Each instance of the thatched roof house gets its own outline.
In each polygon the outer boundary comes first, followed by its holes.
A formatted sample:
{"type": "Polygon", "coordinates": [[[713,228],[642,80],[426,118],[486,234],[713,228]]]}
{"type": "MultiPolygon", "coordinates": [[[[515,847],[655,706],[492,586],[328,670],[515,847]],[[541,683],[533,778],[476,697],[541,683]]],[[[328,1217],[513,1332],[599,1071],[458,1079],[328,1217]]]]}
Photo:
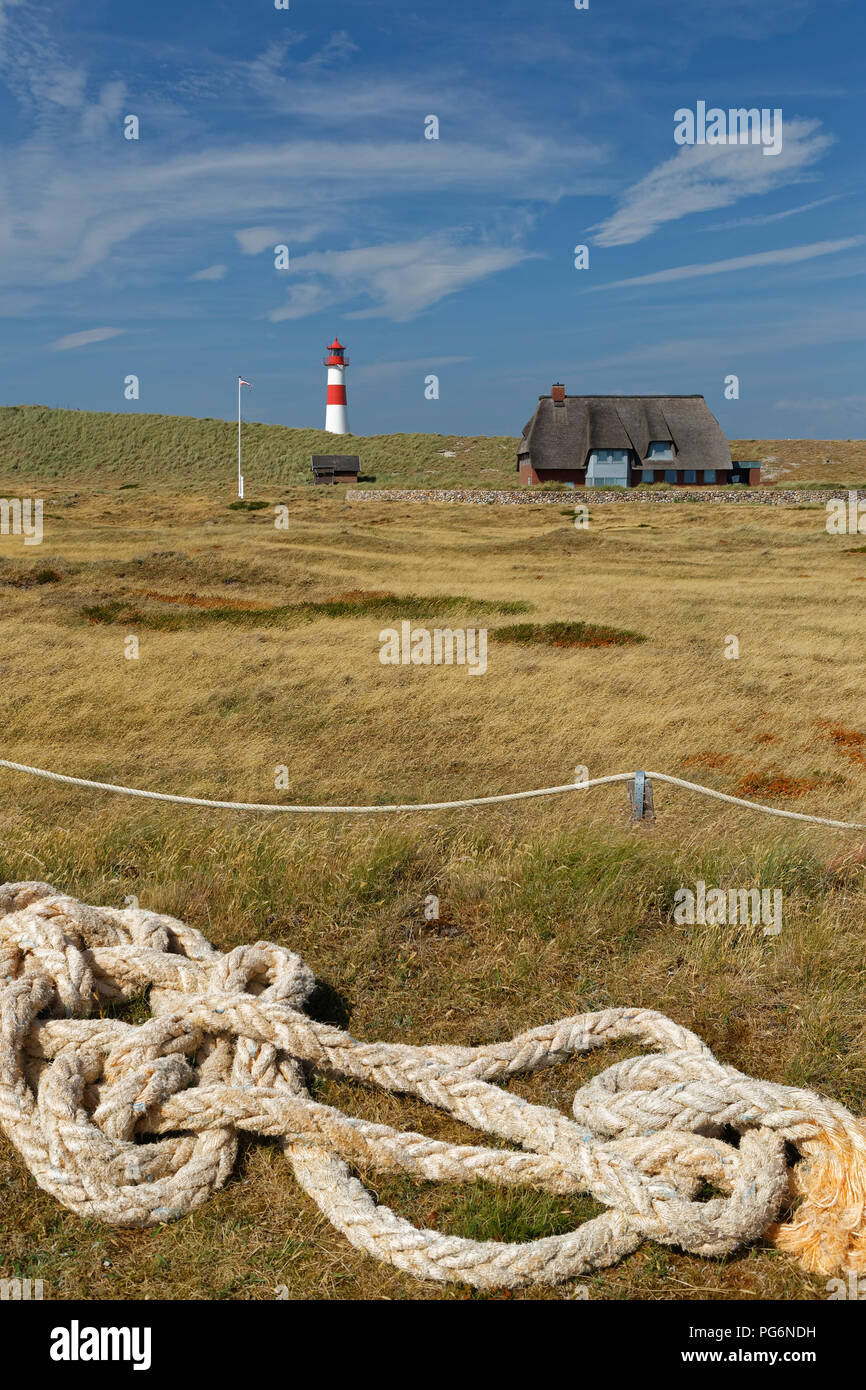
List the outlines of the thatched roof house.
{"type": "Polygon", "coordinates": [[[554,385],[550,395],[540,397],[538,407],[523,433],[517,465],[522,483],[560,481],[587,487],[635,486],[640,483],[661,482],[673,485],[728,484],[734,481],[759,482],[758,471],[754,466],[743,473],[732,462],[728,442],[702,396],[567,396],[563,385],[554,385]]]}

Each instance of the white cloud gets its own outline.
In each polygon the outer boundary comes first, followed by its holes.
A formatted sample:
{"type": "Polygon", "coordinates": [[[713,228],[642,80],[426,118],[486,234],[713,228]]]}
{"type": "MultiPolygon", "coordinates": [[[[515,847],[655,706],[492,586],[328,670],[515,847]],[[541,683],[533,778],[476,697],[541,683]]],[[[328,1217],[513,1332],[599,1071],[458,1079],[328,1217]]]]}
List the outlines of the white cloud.
{"type": "Polygon", "coordinates": [[[1,32],[6,21],[6,12],[11,8],[13,8],[23,3],[23,0],[0,0],[0,30],[1,32]]]}
{"type": "Polygon", "coordinates": [[[863,244],[866,240],[864,236],[849,238],[763,252],[709,263],[685,265],[592,287],[590,293],[617,288],[666,283],[756,268],[794,264],[841,252],[863,244]]]}
{"type": "Polygon", "coordinates": [[[241,251],[245,255],[256,255],[283,242],[279,228],[263,226],[254,226],[235,231],[235,236],[241,251]]]}
{"type": "Polygon", "coordinates": [[[225,278],[229,268],[224,264],[215,264],[199,271],[188,277],[190,281],[219,281],[225,278]]]}
{"type": "Polygon", "coordinates": [[[419,153],[419,141],[338,141],[305,139],[277,145],[268,143],[219,146],[154,162],[142,149],[133,160],[121,139],[99,160],[88,145],[86,158],[52,139],[33,163],[25,150],[20,160],[10,157],[0,171],[0,281],[19,285],[72,282],[94,270],[140,231],[153,227],[168,235],[196,223],[217,224],[251,213],[282,213],[302,203],[309,218],[294,237],[285,225],[289,245],[305,236],[321,237],[325,228],[363,223],[384,199],[402,205],[415,194],[473,196],[481,207],[518,199],[520,207],[533,200],[553,201],[584,186],[577,173],[582,157],[521,134],[495,146],[456,141],[419,153]]]}
{"type": "MultiPolygon", "coordinates": [[[[472,93],[452,68],[447,84],[438,70],[400,75],[366,68],[343,83],[340,67],[354,51],[350,38],[340,32],[303,63],[294,60],[301,38],[275,46],[255,64],[208,59],[207,80],[217,71],[241,120],[212,139],[197,120],[156,123],[154,113],[166,106],[160,87],[148,89],[147,136],[138,146],[122,140],[122,113],[134,101],[117,79],[101,83],[93,95],[88,71],[70,64],[42,7],[29,6],[7,25],[0,48],[0,68],[29,134],[7,148],[0,170],[0,284],[20,287],[71,284],[100,269],[120,284],[126,272],[156,280],[162,270],[173,276],[178,244],[201,226],[233,232],[241,253],[254,256],[284,242],[292,249],[333,244],[334,227],[349,227],[357,240],[407,236],[405,218],[415,196],[437,201],[429,230],[451,223],[450,199],[462,199],[461,217],[491,241],[515,242],[524,238],[525,208],[576,194],[610,192],[606,142],[575,134],[567,141],[534,129],[479,88],[472,93]],[[455,117],[441,143],[423,140],[423,115],[438,110],[455,117]],[[248,130],[250,110],[269,116],[269,132],[264,138],[241,139],[230,130],[248,130]],[[284,135],[283,111],[299,117],[297,131],[284,135]],[[508,226],[500,237],[494,230],[498,221],[508,226]]],[[[293,309],[332,298],[337,288],[332,280],[298,293],[293,309]]],[[[189,77],[195,95],[197,75],[182,66],[173,95],[189,77]]],[[[141,87],[131,70],[131,90],[141,87]]]]}
{"type": "Polygon", "coordinates": [[[295,320],[306,317],[337,304],[341,296],[324,283],[310,282],[293,286],[288,301],[281,309],[273,310],[268,316],[271,322],[278,322],[286,320],[295,320]]]}
{"type": "Polygon", "coordinates": [[[52,342],[49,346],[51,351],[62,351],[76,349],[104,341],[123,334],[126,330],[111,328],[98,328],[68,335],[52,342]]]}
{"type": "Polygon", "coordinates": [[[271,44],[244,69],[253,92],[268,110],[346,129],[352,122],[362,118],[366,123],[395,117],[416,121],[419,132],[425,111],[459,114],[463,121],[485,112],[484,96],[459,78],[446,79],[441,69],[431,66],[427,72],[395,73],[392,66],[377,69],[369,64],[353,67],[350,79],[340,82],[338,72],[332,71],[358,50],[345,33],[333,36],[321,51],[302,61],[294,60],[288,50],[301,42],[296,37],[271,44]],[[435,105],[427,104],[435,98],[435,105]]]}
{"type": "Polygon", "coordinates": [[[819,160],[833,142],[833,137],[818,132],[818,121],[786,120],[782,151],[777,157],[767,158],[761,145],[685,146],[622,194],[618,211],[591,230],[600,246],[629,245],[644,239],[666,223],[694,214],[732,205],[744,197],[761,195],[802,179],[806,171],[819,160]]]}
{"type": "Polygon", "coordinates": [[[839,200],[847,195],[835,194],[778,212],[735,219],[713,224],[703,229],[707,231],[729,230],[748,226],[763,226],[770,225],[813,210],[839,200]]]}
{"type": "Polygon", "coordinates": [[[294,260],[293,273],[303,281],[291,288],[286,305],[268,315],[272,322],[302,318],[331,304],[367,298],[373,301],[370,307],[354,309],[345,316],[349,318],[384,317],[403,323],[461,288],[533,257],[521,248],[488,245],[468,246],[459,244],[450,235],[442,234],[411,241],[309,254],[294,260]]]}
{"type": "MultiPolygon", "coordinates": [[[[544,378],[558,372],[567,378],[580,378],[591,372],[608,374],[613,370],[663,368],[666,377],[670,377],[672,368],[689,376],[694,372],[694,364],[707,360],[708,350],[718,362],[729,362],[737,357],[768,357],[805,350],[813,357],[819,347],[850,343],[861,344],[866,334],[866,308],[855,310],[849,303],[816,310],[811,304],[802,307],[794,300],[789,312],[783,314],[775,302],[771,312],[762,310],[758,313],[759,326],[752,328],[738,321],[734,327],[714,331],[709,348],[707,336],[660,338],[650,323],[643,341],[634,341],[627,349],[605,354],[594,347],[587,349],[584,359],[569,361],[558,360],[536,366],[544,378]]],[[[518,380],[522,383],[526,374],[520,373],[518,380]]]]}
{"type": "Polygon", "coordinates": [[[807,397],[774,401],[773,409],[789,411],[806,411],[834,413],[844,411],[858,415],[866,415],[866,395],[850,395],[838,397],[807,397]]]}
{"type": "Polygon", "coordinates": [[[243,228],[233,234],[243,255],[256,255],[266,251],[272,252],[275,246],[285,244],[292,248],[298,245],[305,245],[326,234],[329,230],[328,222],[305,223],[288,226],[284,224],[282,228],[267,226],[243,228]]]}
{"type": "Polygon", "coordinates": [[[353,380],[357,382],[371,383],[396,378],[414,373],[422,374],[446,367],[459,365],[476,360],[470,356],[441,356],[435,357],[376,362],[353,369],[353,380]]]}
{"type": "Polygon", "coordinates": [[[89,140],[104,136],[114,125],[119,135],[126,94],[126,87],[124,81],[115,81],[106,84],[102,87],[98,101],[85,108],[81,121],[82,135],[89,140]]]}

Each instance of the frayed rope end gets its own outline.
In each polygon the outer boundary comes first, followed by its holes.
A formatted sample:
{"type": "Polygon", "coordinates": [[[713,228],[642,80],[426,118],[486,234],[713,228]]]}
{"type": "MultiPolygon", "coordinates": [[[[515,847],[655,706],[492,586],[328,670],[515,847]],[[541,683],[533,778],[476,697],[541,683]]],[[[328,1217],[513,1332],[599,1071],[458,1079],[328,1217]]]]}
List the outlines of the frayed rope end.
{"type": "Polygon", "coordinates": [[[792,1172],[792,1195],[798,1202],[790,1220],[773,1226],[767,1233],[770,1240],[781,1250],[792,1256],[807,1273],[818,1275],[834,1275],[843,1270],[866,1274],[866,1121],[854,1121],[851,1131],[822,1132],[799,1144],[804,1159],[792,1172]]]}

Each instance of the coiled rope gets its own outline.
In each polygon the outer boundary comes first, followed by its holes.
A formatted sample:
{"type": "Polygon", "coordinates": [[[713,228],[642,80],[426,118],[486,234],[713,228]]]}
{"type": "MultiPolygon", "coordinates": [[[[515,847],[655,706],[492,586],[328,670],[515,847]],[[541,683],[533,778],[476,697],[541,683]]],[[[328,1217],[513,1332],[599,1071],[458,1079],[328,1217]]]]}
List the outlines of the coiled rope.
{"type": "MultiPolygon", "coordinates": [[[[276,803],[249,803],[199,798],[159,792],[76,777],[0,759],[0,768],[69,785],[145,799],[197,807],[261,813],[322,814],[372,814],[441,811],[525,800],[570,793],[633,780],[635,773],[622,773],[540,789],[440,802],[379,805],[295,805],[276,803]]],[[[663,773],[647,771],[645,777],[728,803],[779,817],[841,829],[866,830],[866,823],[845,822],[782,809],[740,798],[663,773]]]]}
{"type": "Polygon", "coordinates": [[[651,1009],[613,1008],[545,1024],[508,1042],[478,1047],[365,1043],[302,1012],[315,980],[299,955],[264,941],[220,953],[196,930],[173,918],[138,908],[91,907],[40,882],[6,884],[0,893],[0,1123],[39,1185],[80,1216],[135,1228],[169,1220],[199,1207],[232,1173],[239,1131],[278,1138],[301,1186],[331,1223],[356,1247],[420,1278],[461,1281],[479,1288],[555,1283],[616,1263],[649,1239],[703,1256],[719,1256],[766,1235],[810,1271],[866,1270],[866,1126],[842,1106],[806,1091],[754,1079],[718,1061],[697,1036],[651,1009]],[[557,1194],[588,1192],[608,1210],[567,1234],[516,1244],[469,1240],[418,1228],[376,1201],[352,1172],[355,1166],[432,1181],[525,1184],[557,1194]],[[311,1099],[307,1076],[316,1070],[416,1097],[523,1151],[442,1142],[359,1119],[311,1099]],[[577,1091],[571,1118],[510,1093],[501,1082],[628,1037],[655,1051],[611,1066],[577,1091]],[[99,1015],[107,1001],[126,1000],[149,986],[152,1018],[136,1025],[99,1015]],[[795,1145],[803,1161],[789,1168],[785,1144],[795,1145]],[[792,1196],[799,1201],[792,1219],[778,1223],[792,1196]],[[730,1126],[741,1136],[738,1147],[722,1139],[730,1126]],[[706,1181],[721,1195],[697,1200],[706,1181]]]}

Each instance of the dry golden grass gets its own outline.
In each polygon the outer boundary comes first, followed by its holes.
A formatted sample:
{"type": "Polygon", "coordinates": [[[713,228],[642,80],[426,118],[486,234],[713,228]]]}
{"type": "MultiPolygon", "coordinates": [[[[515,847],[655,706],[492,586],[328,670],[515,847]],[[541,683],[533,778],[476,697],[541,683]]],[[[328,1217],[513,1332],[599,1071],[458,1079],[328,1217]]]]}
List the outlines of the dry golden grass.
{"type": "Polygon", "coordinates": [[[732,458],[741,460],[756,459],[762,462],[762,481],[796,487],[803,482],[813,481],[840,484],[859,481],[866,476],[866,443],[862,440],[808,440],[786,439],[757,441],[745,440],[731,441],[732,458]]]}
{"type": "MultiPolygon", "coordinates": [[[[215,798],[348,803],[447,799],[568,782],[579,764],[595,775],[650,766],[733,792],[750,778],[781,806],[863,820],[862,590],[866,557],[824,530],[824,508],[598,507],[582,533],[559,510],[346,504],[336,494],[292,496],[290,531],[275,531],[271,512],[238,512],[204,495],[44,490],[46,537],[40,550],[0,537],[0,700],[2,756],[84,776],[215,798]],[[486,676],[455,668],[386,668],[377,661],[386,595],[413,595],[426,626],[450,626],[581,621],[639,632],[644,644],[593,648],[491,642],[486,676]],[[114,603],[153,615],[184,614],[181,630],[88,621],[83,610],[114,603]],[[333,617],[308,606],[339,598],[349,610],[333,617]],[[123,657],[128,633],[140,636],[140,660],[123,657]],[[496,607],[528,603],[526,616],[494,616],[496,607]],[[274,791],[276,766],[289,767],[290,790],[274,791]],[[728,636],[740,638],[740,660],[724,659],[728,636]],[[289,614],[258,626],[261,607],[289,614]]],[[[110,799],[1,773],[0,868],[3,878],[42,877],[88,900],[121,904],[125,894],[194,922],[222,947],[265,936],[300,949],[324,984],[315,1008],[362,1036],[415,1041],[496,1039],[555,1016],[616,1004],[645,1004],[697,1030],[726,1062],[787,1083],[812,1086],[866,1111],[866,1041],[863,1003],[864,835],[801,828],[657,787],[657,825],[629,828],[622,786],[528,805],[387,820],[266,820],[110,799]],[[673,892],[700,879],[716,885],[782,887],[786,923],[779,939],[752,928],[687,928],[672,923],[673,892]],[[421,911],[426,893],[439,894],[443,917],[434,930],[421,911]]],[[[155,1232],[119,1233],[77,1220],[36,1189],[16,1154],[0,1144],[2,1273],[44,1278],[47,1297],[269,1298],[278,1284],[303,1298],[469,1297],[467,1290],[425,1287],[356,1253],[319,1218],[272,1145],[248,1145],[235,1180],[200,1212],[155,1232]]],[[[818,1298],[824,1288],[770,1248],[714,1263],[651,1246],[588,1282],[592,1298],[818,1298]]],[[[592,1202],[371,1180],[378,1195],[418,1222],[497,1239],[552,1233],[592,1213],[592,1202]]],[[[348,1110],[448,1137],[466,1131],[419,1105],[329,1081],[316,1092],[348,1110]]],[[[576,1085],[612,1055],[514,1084],[524,1093],[567,1108],[576,1085]]]]}

